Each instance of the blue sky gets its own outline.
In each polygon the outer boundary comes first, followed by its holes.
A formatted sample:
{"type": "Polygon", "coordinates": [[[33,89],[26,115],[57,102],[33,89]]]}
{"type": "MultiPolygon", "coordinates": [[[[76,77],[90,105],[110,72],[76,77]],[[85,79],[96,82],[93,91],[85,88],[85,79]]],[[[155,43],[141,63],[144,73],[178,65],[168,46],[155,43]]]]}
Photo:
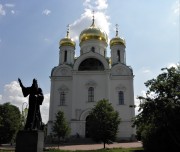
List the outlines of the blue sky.
{"type": "MultiPolygon", "coordinates": [[[[0,103],[10,102],[21,107],[22,103],[27,100],[22,97],[21,91],[16,81],[20,77],[26,86],[31,85],[33,78],[36,78],[45,95],[45,99],[43,113],[46,118],[47,114],[49,102],[50,82],[49,76],[53,67],[58,65],[59,55],[59,40],[66,36],[66,27],[69,23],[71,26],[71,36],[76,42],[76,56],[79,56],[79,50],[78,35],[83,29],[91,25],[92,15],[92,10],[95,10],[95,20],[96,24],[107,32],[109,39],[113,38],[115,35],[115,24],[119,24],[119,35],[126,39],[126,57],[127,65],[130,65],[133,69],[135,77],[134,78],[134,85],[135,97],[138,95],[142,95],[145,89],[144,82],[155,77],[160,73],[160,69],[174,64],[178,63],[180,59],[180,47],[179,0],[99,0],[39,0],[37,1],[33,0],[29,1],[19,0],[0,0],[0,87],[0,103]]],[[[47,122],[47,118],[43,119],[47,122]]],[[[109,46],[108,49],[110,53],[109,46]]]]}

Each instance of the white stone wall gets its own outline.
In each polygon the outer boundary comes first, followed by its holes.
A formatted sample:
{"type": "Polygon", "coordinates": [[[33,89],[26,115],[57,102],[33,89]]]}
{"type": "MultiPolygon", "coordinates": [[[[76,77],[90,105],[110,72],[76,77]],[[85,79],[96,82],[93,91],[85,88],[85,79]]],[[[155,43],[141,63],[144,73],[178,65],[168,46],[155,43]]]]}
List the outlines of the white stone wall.
{"type": "Polygon", "coordinates": [[[92,108],[96,103],[98,101],[104,98],[108,98],[108,93],[107,83],[104,83],[107,81],[107,77],[104,71],[102,72],[86,72],[80,71],[75,74],[73,74],[73,86],[72,91],[73,89],[72,100],[72,119],[79,119],[75,117],[78,115],[76,113],[77,109],[83,111],[89,108],[92,108]],[[91,85],[89,87],[88,83],[90,82],[94,82],[96,84],[92,84],[94,88],[94,98],[95,102],[88,102],[88,89],[91,85]]]}
{"type": "MultiPolygon", "coordinates": [[[[134,109],[129,107],[130,105],[134,105],[133,82],[133,75],[126,76],[122,75],[118,75],[117,73],[113,73],[113,75],[108,71],[73,71],[71,76],[66,76],[52,77],[51,81],[50,115],[50,121],[55,121],[55,115],[57,111],[62,110],[65,114],[66,118],[69,123],[71,127],[71,135],[76,135],[77,132],[81,137],[85,137],[85,121],[89,111],[99,100],[104,99],[108,99],[112,104],[115,110],[118,111],[122,122],[119,127],[119,131],[118,136],[120,138],[126,139],[131,137],[134,132],[131,126],[131,120],[134,115],[134,109]],[[64,107],[59,105],[60,100],[59,89],[62,88],[67,89],[67,93],[66,104],[64,107]],[[88,89],[90,86],[94,86],[94,98],[95,102],[88,102],[88,89]],[[124,105],[119,105],[118,100],[118,91],[121,90],[124,92],[124,105]]],[[[54,71],[56,74],[61,75],[62,67],[58,69],[60,70],[54,71]]],[[[113,72],[113,68],[112,71],[113,72]]]]}
{"type": "Polygon", "coordinates": [[[107,45],[104,41],[96,40],[88,40],[84,42],[83,42],[80,47],[81,47],[81,55],[85,53],[90,52],[92,47],[96,48],[95,49],[95,52],[102,55],[102,56],[106,56],[106,51],[107,45]]]}
{"type": "Polygon", "coordinates": [[[121,45],[115,45],[111,47],[111,59],[112,65],[116,64],[116,63],[121,63],[126,64],[126,57],[125,50],[125,46],[121,45]],[[120,53],[120,62],[118,60],[117,52],[119,49],[120,53]]]}
{"type": "Polygon", "coordinates": [[[81,44],[81,56],[74,62],[74,51],[72,47],[66,46],[61,47],[60,53],[60,57],[59,66],[53,69],[51,76],[51,86],[50,103],[50,107],[48,129],[48,134],[52,133],[51,132],[52,124],[55,119],[55,115],[59,110],[63,111],[68,122],[71,128],[71,135],[75,136],[78,133],[81,137],[85,137],[85,129],[86,119],[92,107],[100,100],[104,99],[108,99],[116,111],[118,111],[121,119],[121,123],[119,127],[118,138],[125,139],[129,139],[136,132],[132,127],[131,119],[135,116],[134,108],[130,108],[130,105],[134,105],[133,74],[131,69],[126,65],[125,52],[125,47],[121,45],[111,46],[111,51],[112,65],[114,64],[110,70],[104,54],[105,49],[106,51],[107,43],[97,40],[90,40],[81,44]],[[104,71],[78,71],[78,67],[84,60],[89,58],[95,58],[99,60],[104,66],[104,71]],[[88,102],[88,88],[93,86],[94,90],[94,102],[88,102]],[[64,106],[60,105],[60,90],[64,90],[66,94],[66,102],[64,106]],[[119,90],[124,92],[124,104],[120,106],[118,99],[118,94],[119,90]],[[64,54],[63,54],[66,49],[68,53],[67,63],[64,63],[64,54]],[[120,51],[121,63],[118,62],[117,57],[117,52],[118,48],[120,51]],[[95,48],[95,52],[90,51],[93,46],[95,48]],[[73,67],[67,65],[72,63],[73,67]]]}
{"type": "Polygon", "coordinates": [[[118,111],[119,115],[121,119],[121,124],[120,122],[118,137],[121,138],[126,139],[131,137],[134,132],[134,131],[131,126],[131,121],[134,116],[134,108],[131,108],[130,105],[134,105],[134,95],[132,85],[133,87],[133,76],[126,77],[124,76],[117,76],[114,78],[115,77],[111,77],[110,84],[110,101],[112,104],[115,110],[118,111]],[[124,104],[122,105],[121,106],[118,102],[118,91],[123,91],[124,93],[124,104]]]}
{"type": "Polygon", "coordinates": [[[75,54],[74,47],[70,46],[61,46],[59,52],[59,65],[64,63],[69,64],[74,64],[74,60],[75,54]],[[67,51],[67,61],[66,62],[64,61],[65,51],[67,51]]]}

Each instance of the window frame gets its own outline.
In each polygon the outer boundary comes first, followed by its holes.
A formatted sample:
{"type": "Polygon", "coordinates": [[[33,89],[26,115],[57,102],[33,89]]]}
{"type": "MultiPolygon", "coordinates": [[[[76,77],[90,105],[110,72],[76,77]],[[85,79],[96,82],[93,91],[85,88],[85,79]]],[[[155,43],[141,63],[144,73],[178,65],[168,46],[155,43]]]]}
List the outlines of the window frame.
{"type": "Polygon", "coordinates": [[[65,50],[64,53],[64,62],[67,62],[67,50],[65,50]]]}
{"type": "Polygon", "coordinates": [[[124,105],[124,91],[118,91],[118,104],[120,105],[124,105]]]}
{"type": "Polygon", "coordinates": [[[92,86],[88,88],[88,102],[94,102],[94,86],[93,88],[92,86]]]}
{"type": "Polygon", "coordinates": [[[61,91],[60,94],[60,106],[64,106],[66,102],[66,95],[65,91],[61,91]]]}
{"type": "Polygon", "coordinates": [[[122,61],[121,60],[120,58],[121,54],[120,56],[120,50],[117,50],[118,62],[122,61]]]}

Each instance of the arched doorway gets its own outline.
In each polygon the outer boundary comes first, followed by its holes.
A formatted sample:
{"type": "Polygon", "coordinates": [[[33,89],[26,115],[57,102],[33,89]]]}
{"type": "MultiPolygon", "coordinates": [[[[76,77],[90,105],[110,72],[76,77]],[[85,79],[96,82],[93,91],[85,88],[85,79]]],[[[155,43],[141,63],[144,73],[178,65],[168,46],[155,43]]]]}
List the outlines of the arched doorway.
{"type": "Polygon", "coordinates": [[[89,116],[86,117],[85,130],[85,136],[86,138],[90,138],[89,129],[89,120],[90,122],[89,116]]]}

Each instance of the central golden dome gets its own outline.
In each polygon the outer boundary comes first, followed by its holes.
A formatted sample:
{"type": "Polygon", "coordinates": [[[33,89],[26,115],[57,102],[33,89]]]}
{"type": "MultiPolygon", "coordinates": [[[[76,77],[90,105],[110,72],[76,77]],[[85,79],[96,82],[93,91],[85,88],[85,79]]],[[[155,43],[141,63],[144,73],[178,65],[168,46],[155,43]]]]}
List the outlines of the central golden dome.
{"type": "Polygon", "coordinates": [[[80,35],[79,38],[80,44],[81,46],[81,43],[87,40],[96,39],[101,41],[105,41],[103,42],[108,43],[108,39],[107,35],[104,31],[99,28],[96,27],[94,23],[94,18],[93,21],[92,25],[88,28],[83,30],[80,35]]]}

